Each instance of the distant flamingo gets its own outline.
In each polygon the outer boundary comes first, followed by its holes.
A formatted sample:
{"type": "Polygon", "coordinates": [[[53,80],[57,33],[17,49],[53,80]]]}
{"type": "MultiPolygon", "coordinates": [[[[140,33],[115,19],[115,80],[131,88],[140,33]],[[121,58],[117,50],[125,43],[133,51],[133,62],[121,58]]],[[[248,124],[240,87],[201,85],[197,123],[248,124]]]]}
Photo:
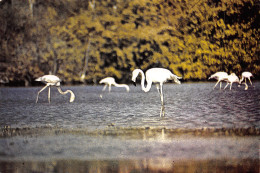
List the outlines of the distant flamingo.
{"type": "Polygon", "coordinates": [[[225,90],[227,86],[230,85],[230,91],[232,87],[233,82],[234,83],[240,83],[239,80],[239,79],[235,73],[231,73],[225,80],[227,83],[225,87],[224,88],[225,90]]]}
{"type": "Polygon", "coordinates": [[[246,79],[248,79],[252,87],[252,81],[251,83],[250,77],[253,77],[252,73],[248,72],[243,72],[242,75],[242,77],[240,81],[239,80],[240,83],[240,85],[245,78],[245,86],[246,84],[245,90],[249,89],[248,88],[248,85],[246,83],[246,79]]]}
{"type": "Polygon", "coordinates": [[[163,117],[165,113],[164,110],[164,106],[163,89],[162,91],[163,83],[164,83],[168,80],[173,80],[178,84],[182,83],[177,79],[181,79],[182,78],[175,75],[170,71],[168,69],[160,68],[152,68],[148,70],[147,70],[144,76],[144,72],[140,69],[135,69],[132,73],[132,80],[134,83],[135,86],[136,84],[136,79],[140,72],[142,77],[141,80],[141,86],[143,91],[148,92],[150,89],[152,85],[152,83],[156,83],[156,85],[157,89],[160,94],[161,100],[161,105],[160,118],[162,115],[163,117]],[[144,83],[144,82],[146,78],[147,85],[145,88],[144,83]]]}
{"type": "Polygon", "coordinates": [[[214,79],[218,80],[214,87],[212,88],[215,89],[215,88],[218,84],[219,82],[220,84],[220,90],[222,85],[222,80],[223,82],[225,78],[226,79],[228,76],[229,75],[225,72],[216,72],[216,73],[210,76],[209,79],[214,79]]]}
{"type": "Polygon", "coordinates": [[[38,92],[36,102],[37,104],[38,100],[39,94],[45,89],[48,87],[49,87],[48,96],[48,100],[50,104],[50,87],[52,86],[56,86],[60,94],[64,95],[68,93],[72,94],[71,95],[70,100],[70,102],[73,102],[75,98],[75,97],[74,93],[70,90],[66,90],[64,93],[61,89],[60,86],[61,79],[54,75],[45,75],[43,76],[38,78],[34,81],[40,81],[46,84],[46,86],[45,86],[38,92]]]}
{"type": "MultiPolygon", "coordinates": [[[[105,91],[106,87],[109,86],[109,93],[111,90],[111,85],[114,85],[116,87],[125,87],[127,92],[129,92],[129,90],[130,90],[128,85],[124,84],[118,84],[116,83],[114,78],[112,77],[107,77],[103,79],[98,83],[102,84],[106,84],[105,85],[102,90],[103,91],[105,91]]],[[[102,95],[99,96],[102,97],[102,95]]]]}

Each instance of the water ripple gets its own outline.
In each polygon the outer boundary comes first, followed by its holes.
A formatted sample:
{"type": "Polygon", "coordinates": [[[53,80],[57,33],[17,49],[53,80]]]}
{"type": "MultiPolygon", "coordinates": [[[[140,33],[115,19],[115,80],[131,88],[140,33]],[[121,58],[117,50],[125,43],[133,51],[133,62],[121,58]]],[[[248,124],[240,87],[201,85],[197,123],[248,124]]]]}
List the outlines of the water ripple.
{"type": "Polygon", "coordinates": [[[166,117],[160,118],[159,116],[161,103],[159,95],[155,87],[152,87],[151,91],[147,93],[142,92],[140,86],[136,87],[130,86],[130,92],[126,93],[123,89],[113,87],[111,93],[103,93],[102,99],[99,97],[103,86],[86,86],[64,87],[64,89],[70,88],[75,92],[76,100],[72,103],[68,103],[69,95],[60,95],[54,87],[51,91],[51,104],[48,103],[47,96],[47,91],[41,93],[38,104],[35,103],[37,91],[41,88],[0,88],[0,98],[1,96],[0,108],[1,126],[8,125],[15,127],[21,127],[26,126],[31,127],[48,125],[71,128],[81,127],[94,128],[104,128],[111,124],[115,126],[126,127],[158,127],[163,126],[169,128],[174,128],[221,127],[259,127],[260,117],[260,99],[259,95],[260,91],[260,82],[255,82],[254,87],[250,87],[246,92],[242,87],[235,87],[231,90],[220,90],[218,89],[212,90],[213,83],[188,83],[179,85],[171,84],[164,85],[165,108],[165,112],[166,117]]]}

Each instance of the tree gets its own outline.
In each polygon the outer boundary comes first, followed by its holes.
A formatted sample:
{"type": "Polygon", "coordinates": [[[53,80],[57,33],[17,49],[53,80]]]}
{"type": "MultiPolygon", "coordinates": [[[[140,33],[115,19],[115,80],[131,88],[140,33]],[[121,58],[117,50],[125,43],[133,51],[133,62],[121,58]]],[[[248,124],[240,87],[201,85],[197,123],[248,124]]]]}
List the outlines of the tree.
{"type": "Polygon", "coordinates": [[[30,84],[37,76],[45,74],[56,74],[62,78],[64,82],[73,82],[96,83],[100,79],[107,76],[112,76],[124,82],[129,82],[131,77],[131,71],[138,67],[144,70],[153,67],[163,67],[169,69],[186,80],[205,80],[211,74],[217,71],[235,72],[239,74],[243,71],[250,71],[256,76],[260,73],[259,46],[259,4],[257,0],[239,0],[235,1],[225,0],[203,0],[199,1],[191,0],[128,0],[124,1],[108,0],[93,0],[89,1],[77,0],[39,0],[35,1],[31,0],[13,0],[0,4],[1,38],[0,53],[1,57],[0,76],[6,77],[12,81],[19,81],[23,84],[30,84]]]}

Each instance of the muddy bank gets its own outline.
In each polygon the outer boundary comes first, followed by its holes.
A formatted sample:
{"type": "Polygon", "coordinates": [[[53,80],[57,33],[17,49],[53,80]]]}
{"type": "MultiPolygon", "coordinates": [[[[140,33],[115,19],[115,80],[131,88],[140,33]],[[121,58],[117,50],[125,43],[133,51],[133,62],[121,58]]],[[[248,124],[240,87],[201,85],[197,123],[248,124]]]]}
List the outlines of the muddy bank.
{"type": "Polygon", "coordinates": [[[165,138],[170,138],[177,137],[183,135],[188,135],[200,137],[205,137],[238,136],[242,137],[245,136],[260,136],[260,129],[255,127],[245,128],[208,128],[188,129],[184,129],[180,128],[176,129],[170,129],[163,127],[144,127],[138,128],[132,127],[134,128],[128,127],[116,127],[112,124],[107,127],[108,128],[102,129],[90,130],[86,128],[73,128],[69,129],[65,128],[53,127],[46,126],[33,128],[28,127],[20,128],[12,128],[9,126],[5,126],[1,128],[0,133],[0,137],[7,137],[29,135],[55,135],[66,134],[98,136],[113,136],[133,138],[143,138],[144,136],[148,138],[152,138],[163,134],[165,138]]]}
{"type": "Polygon", "coordinates": [[[103,173],[112,173],[110,172],[122,173],[139,172],[137,173],[148,172],[156,173],[158,172],[162,173],[171,172],[185,173],[194,172],[201,172],[205,173],[210,172],[215,172],[238,173],[242,172],[259,173],[259,164],[257,159],[254,160],[250,159],[244,159],[238,160],[234,159],[224,160],[182,160],[160,159],[144,159],[138,160],[105,160],[93,161],[71,160],[38,161],[34,162],[30,161],[3,162],[0,162],[0,169],[1,173],[13,173],[17,172],[22,173],[27,173],[31,172],[38,173],[45,172],[52,173],[72,172],[83,173],[87,172],[92,173],[102,172],[103,173]]]}

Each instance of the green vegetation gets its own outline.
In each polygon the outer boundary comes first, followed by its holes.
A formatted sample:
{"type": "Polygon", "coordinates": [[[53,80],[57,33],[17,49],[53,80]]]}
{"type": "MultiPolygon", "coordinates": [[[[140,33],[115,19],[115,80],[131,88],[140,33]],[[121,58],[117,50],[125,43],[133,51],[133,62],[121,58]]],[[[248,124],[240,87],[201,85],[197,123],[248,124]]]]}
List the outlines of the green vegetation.
{"type": "Polygon", "coordinates": [[[55,74],[62,78],[65,83],[84,83],[91,84],[96,83],[103,77],[112,76],[123,82],[130,82],[132,69],[139,68],[146,70],[152,67],[162,67],[167,68],[177,75],[182,76],[184,80],[205,80],[211,74],[217,71],[235,72],[239,76],[244,71],[250,71],[258,78],[260,73],[259,18],[260,4],[258,0],[134,0],[61,0],[2,0],[0,4],[0,80],[9,79],[10,84],[31,85],[36,77],[46,74],[55,74]]]}

